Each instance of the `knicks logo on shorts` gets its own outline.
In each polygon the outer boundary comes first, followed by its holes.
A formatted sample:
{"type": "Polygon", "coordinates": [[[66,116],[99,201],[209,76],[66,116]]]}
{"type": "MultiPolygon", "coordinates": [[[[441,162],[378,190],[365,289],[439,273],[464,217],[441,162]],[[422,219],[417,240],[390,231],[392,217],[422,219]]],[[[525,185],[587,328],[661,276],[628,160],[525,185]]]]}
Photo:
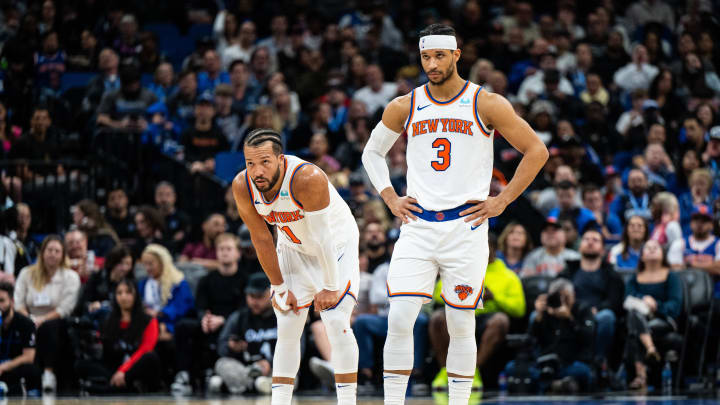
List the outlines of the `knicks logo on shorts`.
{"type": "Polygon", "coordinates": [[[464,301],[468,296],[472,295],[474,290],[471,286],[465,285],[456,285],[454,289],[454,291],[458,296],[461,301],[464,301]]]}

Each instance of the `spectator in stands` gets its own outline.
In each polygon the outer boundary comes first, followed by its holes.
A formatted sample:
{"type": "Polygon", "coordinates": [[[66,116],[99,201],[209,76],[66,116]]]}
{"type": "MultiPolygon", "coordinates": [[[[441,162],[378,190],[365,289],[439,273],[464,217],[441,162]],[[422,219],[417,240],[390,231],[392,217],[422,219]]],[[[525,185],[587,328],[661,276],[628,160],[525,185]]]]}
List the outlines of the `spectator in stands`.
{"type": "Polygon", "coordinates": [[[277,322],[270,304],[270,284],[266,276],[260,272],[250,276],[247,286],[244,291],[247,305],[237,310],[230,315],[220,333],[218,340],[218,354],[220,358],[215,364],[215,372],[226,386],[231,394],[241,394],[247,391],[255,391],[266,394],[270,394],[271,386],[272,363],[277,337],[277,322]]]}
{"type": "Polygon", "coordinates": [[[720,240],[717,236],[713,234],[713,222],[712,211],[710,207],[701,203],[695,207],[691,214],[690,226],[692,233],[681,239],[676,240],[670,247],[667,255],[669,264],[676,270],[681,270],[684,268],[695,268],[703,270],[711,274],[715,274],[720,265],[720,240]]]}
{"type": "Polygon", "coordinates": [[[183,317],[189,314],[194,308],[194,299],[189,286],[182,273],[175,266],[168,250],[163,245],[151,244],[144,249],[141,259],[149,277],[138,282],[138,290],[141,295],[146,314],[158,319],[160,331],[159,340],[170,340],[175,331],[175,324],[183,317]]]}
{"type": "Polygon", "coordinates": [[[97,38],[92,30],[85,28],[80,35],[80,46],[75,50],[73,54],[68,55],[68,71],[94,71],[98,70],[98,64],[99,44],[97,38]]]}
{"type": "Polygon", "coordinates": [[[30,317],[37,329],[37,358],[35,362],[44,370],[42,377],[42,389],[46,392],[55,392],[57,388],[56,370],[63,369],[64,357],[68,353],[69,343],[65,318],[70,315],[76,304],[80,283],[77,273],[67,268],[67,252],[61,238],[57,235],[49,235],[44,239],[39,252],[38,262],[23,269],[17,279],[14,294],[15,309],[20,314],[30,317]]]}
{"type": "Polygon", "coordinates": [[[139,70],[132,66],[125,66],[120,73],[120,89],[105,93],[102,98],[98,107],[96,124],[101,127],[131,132],[141,133],[146,130],[148,124],[144,117],[148,107],[157,101],[157,97],[151,92],[141,86],[139,70]]]}
{"type": "Polygon", "coordinates": [[[122,245],[117,245],[106,256],[103,268],[91,274],[88,280],[83,287],[74,312],[79,315],[88,315],[95,320],[104,320],[111,308],[115,289],[120,281],[124,279],[134,280],[133,265],[133,258],[130,250],[126,247],[122,245]]]}
{"type": "Polygon", "coordinates": [[[604,362],[614,338],[616,321],[622,311],[624,288],[622,279],[603,258],[604,254],[603,239],[601,233],[595,229],[589,229],[582,234],[579,251],[581,256],[580,261],[569,262],[564,271],[558,275],[572,281],[577,297],[578,303],[591,309],[597,326],[596,331],[595,354],[598,365],[604,362]]]}
{"type": "Polygon", "coordinates": [[[118,75],[119,58],[116,52],[110,48],[104,48],[100,53],[98,59],[98,67],[101,72],[90,80],[83,102],[83,108],[88,111],[94,112],[99,105],[104,95],[121,89],[120,79],[118,75]]]}
{"type": "Polygon", "coordinates": [[[112,190],[108,193],[107,206],[106,204],[107,221],[112,227],[122,241],[126,241],[132,238],[135,234],[135,224],[132,216],[129,211],[128,206],[129,202],[127,194],[123,188],[117,188],[112,190]]]}
{"type": "Polygon", "coordinates": [[[195,105],[195,122],[193,127],[186,129],[181,136],[181,143],[184,147],[184,154],[185,160],[191,165],[190,172],[212,172],[215,167],[215,162],[214,158],[217,153],[230,150],[230,145],[227,139],[213,123],[213,119],[215,115],[215,110],[213,97],[209,94],[203,94],[199,96],[195,105]]]}
{"type": "Polygon", "coordinates": [[[225,50],[237,41],[238,33],[239,32],[237,19],[235,15],[227,10],[220,10],[216,15],[213,26],[213,35],[217,43],[216,49],[219,55],[223,55],[225,50]]]}
{"type": "Polygon", "coordinates": [[[584,207],[591,211],[597,224],[599,225],[604,238],[606,242],[617,242],[620,238],[622,231],[622,223],[614,214],[606,210],[601,189],[594,185],[590,185],[582,188],[582,198],[584,207]]]}
{"type": "Polygon", "coordinates": [[[219,265],[216,254],[216,238],[221,234],[225,232],[227,227],[224,216],[217,213],[215,213],[208,216],[202,224],[202,239],[196,243],[188,242],[185,246],[179,259],[180,262],[190,262],[198,264],[205,267],[210,270],[218,269],[219,265]]]}
{"type": "MultiPolygon", "coordinates": [[[[523,289],[520,279],[513,271],[506,267],[502,260],[496,259],[497,243],[496,237],[492,233],[489,237],[489,257],[483,286],[482,307],[475,309],[476,323],[476,335],[478,349],[476,362],[477,368],[473,384],[482,387],[481,373],[488,360],[502,345],[510,328],[511,318],[520,318],[524,316],[526,307],[523,289]]],[[[447,390],[448,376],[445,366],[450,338],[448,334],[444,308],[435,311],[431,317],[429,327],[430,340],[434,349],[436,359],[441,368],[432,384],[433,390],[443,387],[447,390]]],[[[442,281],[438,281],[435,286],[434,297],[435,304],[442,304],[445,299],[441,298],[442,286],[442,281]]]]}
{"type": "Polygon", "coordinates": [[[683,233],[679,221],[680,216],[678,200],[672,193],[666,191],[658,193],[653,197],[651,205],[651,211],[653,219],[652,230],[649,239],[654,240],[660,243],[661,247],[667,249],[675,240],[682,239],[683,233]]]}
{"type": "Polygon", "coordinates": [[[229,72],[232,72],[232,64],[236,61],[240,60],[245,64],[249,64],[251,56],[255,49],[256,31],[256,26],[254,22],[250,20],[247,20],[240,25],[239,34],[236,41],[233,43],[229,44],[221,54],[223,65],[229,72]]]}
{"type": "Polygon", "coordinates": [[[631,389],[646,389],[646,370],[645,361],[658,365],[662,359],[653,341],[653,337],[661,337],[661,331],[657,329],[650,329],[649,322],[652,318],[657,322],[662,322],[669,328],[662,328],[668,330],[676,330],[677,321],[682,309],[683,292],[682,281],[670,269],[661,246],[657,241],[650,240],[643,246],[637,274],[627,282],[625,306],[628,310],[627,321],[628,337],[626,344],[625,352],[628,358],[635,366],[635,379],[629,384],[631,389]]]}
{"type": "Polygon", "coordinates": [[[230,76],[230,84],[232,87],[232,109],[233,113],[237,114],[241,117],[245,117],[252,105],[254,105],[258,96],[259,88],[250,86],[249,80],[250,78],[247,63],[240,60],[234,60],[230,65],[228,69],[230,76]]]}
{"type": "Polygon", "coordinates": [[[365,250],[367,254],[369,262],[368,268],[368,272],[372,274],[381,264],[389,263],[390,259],[390,255],[387,249],[387,239],[385,231],[381,222],[379,221],[370,221],[365,224],[362,234],[361,245],[365,250]]]}
{"type": "Polygon", "coordinates": [[[707,129],[705,128],[697,117],[693,116],[687,116],[683,121],[683,127],[681,130],[679,139],[680,145],[687,149],[693,149],[701,156],[705,151],[705,137],[707,129]]]}
{"type": "Polygon", "coordinates": [[[92,274],[102,267],[104,259],[96,255],[93,251],[88,249],[88,238],[86,232],[76,229],[65,233],[65,244],[67,248],[68,265],[70,269],[76,272],[80,278],[81,283],[85,283],[92,274]]]}
{"type": "Polygon", "coordinates": [[[97,257],[104,257],[119,241],[118,236],[112,227],[109,225],[100,211],[100,207],[93,201],[88,199],[84,199],[77,203],[73,208],[73,225],[78,229],[83,231],[87,235],[88,241],[88,248],[93,251],[97,257]]]}
{"type": "Polygon", "coordinates": [[[647,222],[640,216],[634,215],[629,218],[623,231],[621,238],[621,242],[612,247],[608,254],[608,262],[619,272],[635,272],[638,265],[642,246],[648,240],[649,232],[647,222]]]}
{"type": "MultiPolygon", "coordinates": [[[[550,387],[553,392],[577,392],[579,388],[586,392],[592,389],[593,375],[591,367],[593,356],[592,345],[594,338],[594,323],[592,310],[576,302],[576,293],[572,283],[566,279],[558,278],[551,283],[547,294],[542,294],[535,300],[535,316],[530,325],[530,334],[536,339],[537,355],[542,356],[549,355],[544,364],[532,363],[529,370],[531,379],[537,384],[541,376],[541,371],[554,381],[550,387]]],[[[519,377],[519,361],[512,361],[506,366],[505,371],[508,377],[519,377]]],[[[539,381],[541,393],[547,388],[547,381],[539,381]]]]}
{"type": "Polygon", "coordinates": [[[191,70],[184,70],[179,73],[178,78],[178,90],[167,99],[167,103],[169,111],[175,125],[182,129],[188,128],[194,120],[194,107],[198,94],[199,96],[197,77],[195,72],[191,70]]]}
{"type": "Polygon", "coordinates": [[[309,147],[310,159],[312,163],[319,167],[329,175],[331,175],[337,172],[341,169],[340,163],[333,157],[329,153],[329,141],[325,133],[316,133],[311,137],[309,147]]]}
{"type": "Polygon", "coordinates": [[[684,235],[690,234],[690,216],[695,206],[703,204],[710,206],[713,199],[711,196],[713,191],[713,182],[712,173],[707,169],[696,168],[691,173],[688,182],[689,190],[679,196],[680,208],[680,219],[682,230],[684,235]]]}
{"type": "Polygon", "coordinates": [[[632,108],[622,113],[615,124],[615,128],[618,133],[625,138],[630,138],[632,130],[640,129],[644,128],[645,122],[644,123],[643,105],[647,98],[647,90],[640,88],[633,91],[631,95],[632,108]]]}
{"type": "Polygon", "coordinates": [[[631,169],[628,174],[627,182],[628,189],[622,194],[617,196],[611,204],[610,211],[623,221],[627,221],[628,218],[635,215],[639,216],[649,221],[651,219],[650,202],[651,197],[648,192],[648,179],[646,174],[640,169],[631,169]]]}
{"type": "Polygon", "coordinates": [[[227,232],[237,235],[239,231],[242,224],[242,220],[239,215],[232,191],[232,187],[228,186],[226,190],[224,198],[226,206],[225,212],[224,210],[223,215],[227,225],[227,232]]]}
{"type": "Polygon", "coordinates": [[[537,275],[545,275],[553,277],[564,270],[567,261],[580,259],[578,252],[566,248],[566,235],[565,231],[560,224],[557,217],[548,216],[541,232],[541,246],[535,249],[526,256],[520,274],[522,278],[537,275]]]}
{"type": "Polygon", "coordinates": [[[121,59],[127,58],[132,59],[136,58],[139,54],[142,48],[140,44],[138,32],[138,24],[134,15],[130,14],[125,14],[120,21],[119,30],[120,36],[113,42],[113,47],[118,53],[121,59]]]}
{"type": "Polygon", "coordinates": [[[169,98],[172,95],[178,90],[174,83],[174,70],[172,64],[168,62],[160,62],[154,72],[154,80],[147,88],[157,97],[158,101],[165,103],[169,98]]]}
{"type": "Polygon", "coordinates": [[[37,85],[55,92],[60,91],[61,79],[66,69],[66,55],[64,51],[60,49],[58,33],[54,31],[48,31],[43,34],[42,43],[42,52],[35,53],[35,64],[37,79],[37,85]]]}
{"type": "Polygon", "coordinates": [[[8,108],[5,101],[0,100],[0,157],[7,157],[15,143],[19,140],[22,133],[22,128],[14,125],[10,125],[8,121],[8,108]]]}
{"type": "Polygon", "coordinates": [[[245,285],[246,275],[238,271],[238,263],[240,258],[239,237],[229,233],[223,233],[214,238],[218,265],[218,270],[210,272],[200,280],[195,294],[196,302],[197,319],[183,319],[176,325],[177,365],[178,373],[171,387],[172,391],[184,395],[190,395],[192,391],[192,381],[204,376],[201,371],[212,367],[217,357],[218,336],[226,321],[245,299],[245,285]]]}
{"type": "MultiPolygon", "coordinates": [[[[52,125],[52,119],[47,106],[41,105],[37,105],[33,110],[29,128],[17,141],[11,150],[9,156],[10,159],[23,159],[48,162],[57,160],[62,157],[62,140],[59,133],[52,125]]],[[[38,168],[33,171],[26,165],[24,166],[18,166],[19,173],[16,174],[27,181],[34,177],[56,174],[63,175],[65,171],[62,165],[58,165],[53,169],[48,169],[38,168]]]]}
{"type": "Polygon", "coordinates": [[[271,60],[272,56],[267,46],[257,45],[251,56],[250,63],[251,76],[250,77],[250,86],[254,88],[261,88],[265,85],[270,74],[274,71],[271,60]]]}
{"type": "Polygon", "coordinates": [[[24,395],[24,390],[27,394],[40,389],[40,371],[34,364],[36,350],[35,325],[28,317],[15,310],[14,295],[14,288],[12,284],[7,282],[0,282],[0,312],[2,316],[2,327],[0,331],[0,337],[5,344],[0,353],[0,381],[8,385],[5,395],[14,396],[24,395]]]}
{"type": "Polygon", "coordinates": [[[160,213],[164,217],[165,239],[166,239],[181,246],[190,230],[191,220],[189,215],[176,207],[177,195],[175,188],[172,183],[165,181],[160,181],[155,188],[155,194],[154,198],[156,206],[160,213]]]}
{"type": "Polygon", "coordinates": [[[668,189],[675,181],[675,170],[672,162],[665,150],[662,144],[657,143],[653,143],[646,146],[644,155],[645,159],[645,169],[651,187],[664,189],[668,189]]]}
{"type": "Polygon", "coordinates": [[[103,354],[101,361],[89,360],[79,360],[76,365],[77,374],[83,380],[89,383],[88,389],[92,394],[103,393],[136,392],[142,393],[157,391],[160,386],[161,367],[160,358],[153,350],[157,342],[159,330],[157,319],[145,313],[143,309],[142,298],[133,280],[121,279],[113,291],[112,307],[110,314],[101,331],[100,337],[102,342],[103,354]]]}
{"type": "Polygon", "coordinates": [[[648,52],[644,45],[635,45],[632,54],[632,61],[615,72],[614,77],[615,84],[625,91],[630,92],[637,89],[648,89],[652,81],[659,72],[658,68],[648,63],[648,52]]]}
{"type": "Polygon", "coordinates": [[[230,84],[230,77],[228,73],[222,69],[220,56],[215,49],[206,50],[203,56],[204,64],[204,70],[198,73],[197,78],[198,86],[197,84],[198,92],[202,94],[207,91],[212,92],[218,84],[225,83],[230,84]]]}
{"type": "Polygon", "coordinates": [[[676,91],[677,83],[677,79],[671,71],[665,68],[662,68],[651,83],[649,90],[649,98],[653,100],[657,103],[661,115],[670,128],[675,129],[679,127],[682,117],[677,113],[686,109],[676,91]]]}
{"type": "Polygon", "coordinates": [[[225,83],[221,83],[215,88],[214,95],[214,101],[217,111],[215,118],[215,123],[227,140],[230,145],[238,142],[241,135],[242,116],[232,112],[233,98],[233,93],[231,85],[225,83]]]}
{"type": "Polygon", "coordinates": [[[240,240],[241,257],[240,262],[240,268],[243,274],[248,275],[255,273],[262,272],[263,270],[259,262],[256,251],[251,239],[249,229],[244,223],[237,233],[240,240]]]}
{"type": "Polygon", "coordinates": [[[527,256],[532,250],[532,240],[526,229],[522,224],[515,222],[510,222],[504,228],[498,239],[498,249],[496,253],[496,257],[504,262],[507,267],[516,273],[520,272],[523,266],[524,261],[527,256]]]}
{"type": "Polygon", "coordinates": [[[366,86],[357,90],[352,99],[361,101],[365,103],[367,107],[367,111],[372,115],[380,108],[384,108],[396,95],[397,89],[397,83],[385,82],[382,71],[378,65],[371,64],[367,66],[366,73],[366,86]]]}
{"type": "Polygon", "coordinates": [[[39,248],[38,244],[32,237],[30,233],[30,227],[32,223],[32,217],[31,210],[28,204],[24,203],[15,204],[16,216],[15,226],[10,229],[8,236],[15,241],[17,248],[17,254],[15,258],[15,270],[14,275],[17,276],[22,268],[35,262],[39,248]]]}
{"type": "Polygon", "coordinates": [[[574,220],[575,227],[579,233],[583,233],[587,229],[592,226],[597,226],[597,220],[593,212],[589,209],[585,207],[576,205],[577,197],[577,185],[568,181],[563,181],[555,186],[558,203],[558,206],[551,210],[548,215],[552,217],[566,217],[574,220]]]}
{"type": "Polygon", "coordinates": [[[136,232],[136,237],[132,245],[131,249],[133,253],[133,258],[139,259],[146,246],[150,244],[162,244],[167,243],[163,237],[163,231],[165,228],[165,222],[162,213],[155,208],[146,205],[139,208],[134,216],[136,232]]]}
{"type": "MultiPolygon", "coordinates": [[[[535,205],[542,213],[546,215],[554,208],[558,206],[557,191],[555,187],[548,187],[538,193],[535,205]]],[[[565,181],[571,182],[573,184],[577,184],[577,176],[570,166],[563,164],[555,169],[554,175],[552,178],[552,184],[557,185],[565,181]]],[[[579,206],[582,202],[576,192],[576,200],[574,204],[579,206]]]]}

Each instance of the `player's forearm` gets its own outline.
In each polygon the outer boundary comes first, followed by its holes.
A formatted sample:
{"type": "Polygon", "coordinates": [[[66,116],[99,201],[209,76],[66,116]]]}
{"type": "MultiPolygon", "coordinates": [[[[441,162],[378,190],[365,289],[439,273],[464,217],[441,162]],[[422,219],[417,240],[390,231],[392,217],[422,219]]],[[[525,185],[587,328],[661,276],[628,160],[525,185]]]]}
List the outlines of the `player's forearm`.
{"type": "Polygon", "coordinates": [[[334,235],[329,231],[331,229],[331,214],[330,207],[328,206],[320,210],[314,211],[306,211],[305,216],[310,232],[317,245],[316,249],[321,260],[322,266],[322,271],[323,289],[330,291],[336,291],[340,288],[339,283],[338,254],[335,248],[335,244],[334,235]]]}
{"type": "Polygon", "coordinates": [[[395,191],[393,187],[387,187],[380,192],[380,195],[384,202],[389,206],[390,202],[400,197],[398,195],[395,191]]]}
{"type": "Polygon", "coordinates": [[[391,184],[388,166],[385,157],[400,135],[401,134],[388,128],[381,120],[371,133],[362,155],[362,163],[373,185],[380,194],[387,188],[391,188],[391,184]]]}
{"type": "Polygon", "coordinates": [[[545,164],[549,155],[547,148],[542,143],[537,145],[525,151],[524,155],[511,180],[505,188],[497,197],[503,201],[508,205],[518,198],[522,193],[531,183],[545,164]]]}
{"type": "Polygon", "coordinates": [[[255,246],[257,253],[258,259],[271,284],[274,285],[281,285],[284,281],[280,270],[279,265],[275,251],[275,247],[271,238],[270,239],[262,238],[252,238],[253,245],[255,246]]]}

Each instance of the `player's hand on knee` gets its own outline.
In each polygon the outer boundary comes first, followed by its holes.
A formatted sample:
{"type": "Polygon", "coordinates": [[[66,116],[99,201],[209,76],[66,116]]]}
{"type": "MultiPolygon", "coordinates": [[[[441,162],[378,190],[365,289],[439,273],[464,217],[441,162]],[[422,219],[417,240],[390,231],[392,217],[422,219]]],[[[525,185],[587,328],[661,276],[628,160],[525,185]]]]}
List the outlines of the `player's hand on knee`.
{"type": "Polygon", "coordinates": [[[465,217],[464,222],[473,222],[472,225],[476,227],[482,224],[487,219],[500,215],[505,209],[507,205],[504,201],[496,197],[488,197],[488,199],[480,202],[465,210],[461,211],[459,215],[465,217]]]}
{"type": "Polygon", "coordinates": [[[417,206],[417,200],[413,198],[408,196],[399,197],[389,202],[388,206],[393,214],[394,215],[399,218],[405,223],[409,223],[410,219],[417,220],[416,216],[413,212],[421,213],[423,212],[421,208],[417,206]]]}
{"type": "Polygon", "coordinates": [[[314,300],[315,309],[318,311],[322,311],[330,308],[338,302],[339,298],[340,291],[331,291],[325,289],[315,295],[314,300]]]}
{"type": "Polygon", "coordinates": [[[299,311],[296,298],[292,292],[289,290],[283,294],[287,294],[285,301],[286,306],[290,309],[283,309],[276,301],[274,296],[272,297],[271,302],[273,307],[279,311],[284,312],[292,310],[296,315],[299,311]]]}

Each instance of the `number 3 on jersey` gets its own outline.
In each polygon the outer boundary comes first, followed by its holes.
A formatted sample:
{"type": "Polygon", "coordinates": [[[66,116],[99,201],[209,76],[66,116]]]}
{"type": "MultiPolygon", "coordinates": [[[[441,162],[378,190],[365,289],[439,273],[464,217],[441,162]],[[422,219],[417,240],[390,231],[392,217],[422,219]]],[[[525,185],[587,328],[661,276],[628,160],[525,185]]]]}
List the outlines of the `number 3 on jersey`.
{"type": "Polygon", "coordinates": [[[294,243],[297,244],[303,243],[299,240],[288,226],[283,226],[279,228],[279,229],[284,232],[289,239],[294,243]]]}
{"type": "Polygon", "coordinates": [[[439,171],[445,171],[449,167],[450,163],[451,144],[449,140],[445,138],[437,138],[432,144],[433,149],[437,149],[437,157],[440,161],[431,161],[431,166],[434,170],[439,171]]]}

